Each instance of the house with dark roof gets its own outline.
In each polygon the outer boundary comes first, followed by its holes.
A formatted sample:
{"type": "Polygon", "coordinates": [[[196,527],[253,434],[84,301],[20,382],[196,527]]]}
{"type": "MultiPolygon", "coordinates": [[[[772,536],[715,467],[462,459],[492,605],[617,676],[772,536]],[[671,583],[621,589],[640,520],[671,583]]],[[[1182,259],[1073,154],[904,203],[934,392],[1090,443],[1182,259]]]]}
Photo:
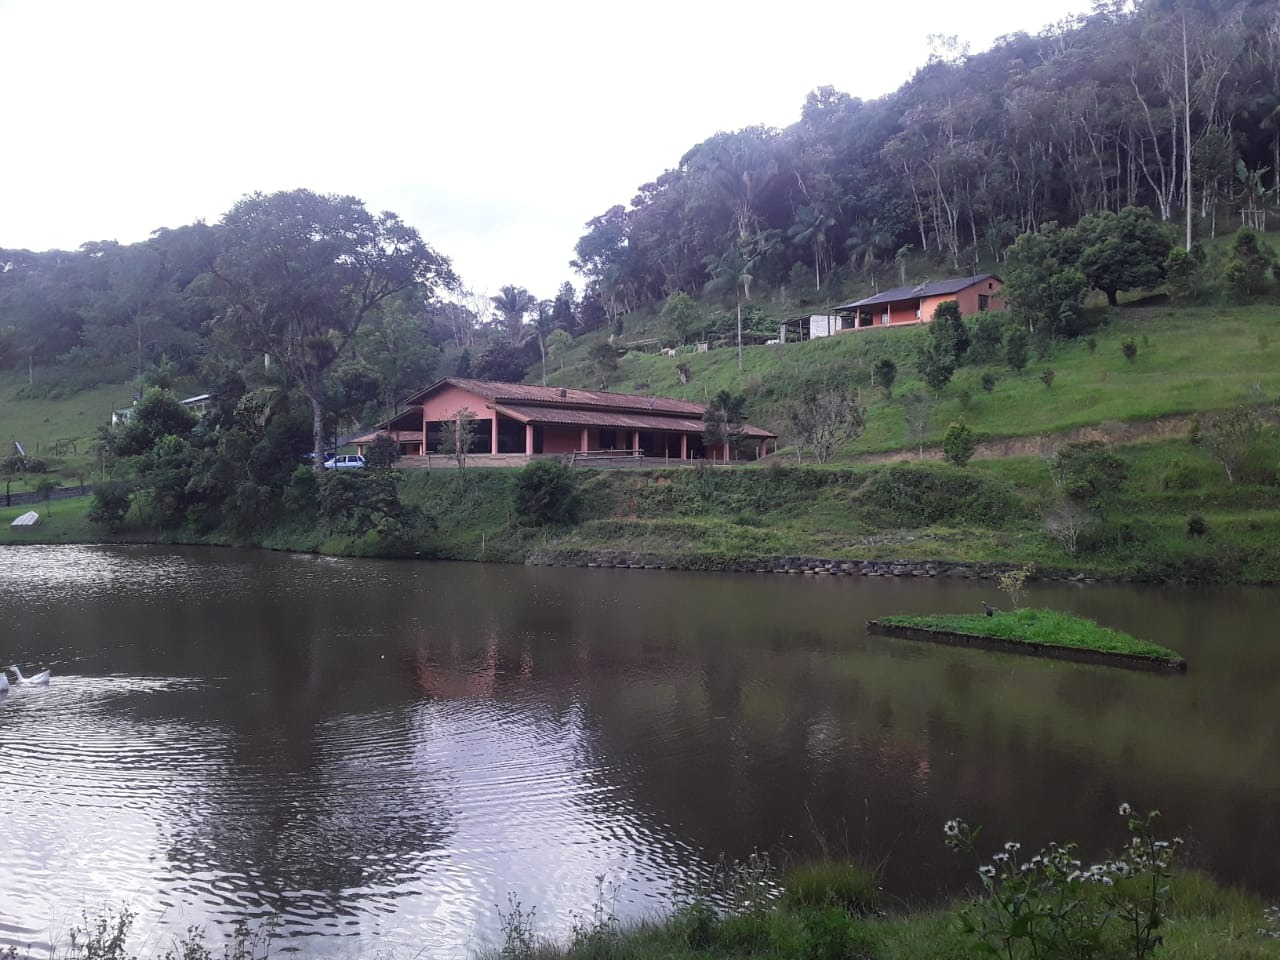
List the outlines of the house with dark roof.
{"type": "Polygon", "coordinates": [[[834,307],[832,312],[841,318],[841,332],[872,327],[925,323],[931,321],[938,304],[948,300],[957,300],[962,315],[970,315],[988,311],[1001,311],[1006,308],[1001,294],[1004,284],[1000,277],[993,274],[983,274],[968,277],[923,283],[915,286],[897,287],[864,299],[834,307]]]}
{"type": "Polygon", "coordinates": [[[474,415],[475,435],[469,454],[476,465],[519,465],[538,455],[572,455],[587,460],[595,458],[660,458],[666,460],[730,460],[763,456],[775,434],[750,425],[742,425],[742,442],[708,449],[703,440],[705,406],[669,398],[467,379],[450,377],[433,383],[406,400],[411,409],[381,424],[376,431],[352,440],[360,453],[381,434],[391,436],[404,456],[415,457],[440,453],[442,433],[450,429],[460,410],[474,415]]]}

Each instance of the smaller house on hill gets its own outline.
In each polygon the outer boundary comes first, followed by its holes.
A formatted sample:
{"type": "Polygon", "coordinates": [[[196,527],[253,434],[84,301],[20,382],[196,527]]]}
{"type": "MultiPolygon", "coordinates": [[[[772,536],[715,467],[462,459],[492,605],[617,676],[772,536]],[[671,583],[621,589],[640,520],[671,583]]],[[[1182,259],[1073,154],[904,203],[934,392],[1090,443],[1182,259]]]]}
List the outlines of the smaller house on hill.
{"type": "MultiPolygon", "coordinates": [[[[194,415],[201,418],[208,412],[211,401],[211,394],[205,393],[180,400],[181,405],[194,415]]],[[[111,417],[111,429],[114,430],[132,419],[139,398],[136,394],[130,407],[113,410],[111,417]]]]}
{"type": "Polygon", "coordinates": [[[464,408],[474,417],[474,439],[469,454],[486,456],[481,462],[494,465],[520,464],[537,455],[614,456],[676,460],[732,460],[763,455],[774,434],[745,423],[741,428],[742,445],[723,444],[709,450],[704,443],[703,405],[667,398],[449,377],[436,382],[407,399],[411,409],[378,425],[377,431],[352,440],[360,452],[380,434],[391,436],[404,456],[419,456],[441,452],[441,436],[464,408]]]}
{"type": "Polygon", "coordinates": [[[939,303],[950,300],[957,300],[962,315],[1004,310],[1005,306],[1001,293],[1004,285],[1000,277],[992,273],[925,283],[914,286],[894,288],[864,299],[834,307],[832,311],[843,318],[840,332],[879,326],[892,326],[930,322],[939,303]]]}

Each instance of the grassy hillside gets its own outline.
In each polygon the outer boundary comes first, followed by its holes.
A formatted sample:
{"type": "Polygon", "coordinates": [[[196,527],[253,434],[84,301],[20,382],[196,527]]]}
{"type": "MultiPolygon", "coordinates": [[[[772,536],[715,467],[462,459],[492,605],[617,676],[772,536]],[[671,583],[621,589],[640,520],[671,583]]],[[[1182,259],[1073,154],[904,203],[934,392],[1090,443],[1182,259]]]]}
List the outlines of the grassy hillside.
{"type": "MultiPolygon", "coordinates": [[[[963,367],[932,402],[929,441],[937,441],[950,421],[963,414],[970,426],[985,436],[1022,436],[1056,432],[1109,421],[1129,421],[1265,401],[1280,394],[1280,312],[1267,304],[1241,307],[1127,307],[1105,313],[1094,335],[1055,345],[1046,358],[1034,358],[1020,375],[997,363],[963,367]],[[1131,337],[1139,349],[1133,363],[1126,361],[1121,344],[1131,337]],[[999,378],[990,395],[981,389],[981,376],[989,371],[999,378]],[[1047,389],[1039,378],[1045,367],[1055,371],[1052,387],[1047,389]]],[[[867,410],[867,430],[845,455],[896,449],[911,446],[901,397],[923,387],[913,368],[916,344],[924,334],[921,328],[864,331],[799,343],[744,348],[744,370],[737,370],[736,350],[726,349],[668,357],[638,352],[626,353],[610,381],[612,389],[668,395],[699,402],[723,389],[746,394],[751,419],[786,436],[783,405],[810,384],[835,381],[860,385],[867,410]],[[871,365],[883,355],[894,359],[899,371],[891,402],[870,386],[871,365]],[[677,363],[689,365],[690,383],[679,384],[677,363]]],[[[587,386],[600,379],[582,360],[569,356],[564,371],[552,370],[549,383],[587,386]]]]}

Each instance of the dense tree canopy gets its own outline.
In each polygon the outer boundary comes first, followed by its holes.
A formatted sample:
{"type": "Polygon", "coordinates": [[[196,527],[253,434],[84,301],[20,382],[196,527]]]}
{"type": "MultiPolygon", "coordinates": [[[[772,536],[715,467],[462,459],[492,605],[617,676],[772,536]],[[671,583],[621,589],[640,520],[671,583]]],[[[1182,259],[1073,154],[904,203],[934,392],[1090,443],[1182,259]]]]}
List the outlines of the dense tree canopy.
{"type": "Polygon", "coordinates": [[[232,325],[249,345],[276,360],[303,390],[313,407],[313,451],[318,462],[324,452],[325,375],[355,335],[367,316],[392,297],[412,287],[428,298],[442,288],[456,288],[457,282],[448,260],[433,250],[393,213],[370,214],[357,198],[297,190],[269,195],[255,194],[242,199],[221,221],[217,254],[210,268],[213,292],[221,309],[221,321],[232,325]]]}
{"type": "MultiPolygon", "coordinates": [[[[1086,15],[1051,26],[1036,36],[1009,34],[984,53],[935,56],[899,91],[866,103],[827,86],[809,94],[798,122],[783,130],[756,127],[718,133],[687,151],[674,168],[640,187],[628,205],[617,204],[587,223],[574,263],[613,312],[681,292],[697,294],[711,281],[733,272],[731,261],[751,259],[749,273],[761,290],[802,283],[793,295],[812,295],[841,273],[886,271],[904,266],[907,247],[958,272],[980,257],[1001,258],[1017,236],[1054,220],[1068,227],[1090,216],[1149,206],[1158,222],[1178,223],[1189,212],[1193,230],[1206,235],[1218,230],[1220,209],[1259,208],[1253,198],[1280,187],[1280,7],[1267,0],[1188,0],[1184,2],[1108,0],[1086,15]]],[[[1101,258],[1088,258],[1082,269],[1091,284],[1108,293],[1150,283],[1150,269],[1107,275],[1101,258]]],[[[742,284],[723,283],[724,292],[746,295],[742,284]]],[[[1156,233],[1146,229],[1140,247],[1155,242],[1156,233]]],[[[1117,245],[1114,236],[1094,252],[1117,245]]]]}

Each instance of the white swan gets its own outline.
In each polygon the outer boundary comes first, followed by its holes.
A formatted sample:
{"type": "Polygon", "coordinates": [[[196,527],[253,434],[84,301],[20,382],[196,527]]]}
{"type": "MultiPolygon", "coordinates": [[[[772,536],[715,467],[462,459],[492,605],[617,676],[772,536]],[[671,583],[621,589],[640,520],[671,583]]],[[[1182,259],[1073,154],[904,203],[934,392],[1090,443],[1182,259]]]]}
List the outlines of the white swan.
{"type": "Polygon", "coordinates": [[[24,677],[17,665],[11,665],[8,669],[12,670],[17,677],[17,683],[21,684],[44,685],[48,685],[50,678],[50,671],[47,669],[30,677],[24,677]]]}
{"type": "Polygon", "coordinates": [[[5,694],[9,692],[10,684],[7,675],[4,671],[0,671],[0,694],[5,694]]]}

